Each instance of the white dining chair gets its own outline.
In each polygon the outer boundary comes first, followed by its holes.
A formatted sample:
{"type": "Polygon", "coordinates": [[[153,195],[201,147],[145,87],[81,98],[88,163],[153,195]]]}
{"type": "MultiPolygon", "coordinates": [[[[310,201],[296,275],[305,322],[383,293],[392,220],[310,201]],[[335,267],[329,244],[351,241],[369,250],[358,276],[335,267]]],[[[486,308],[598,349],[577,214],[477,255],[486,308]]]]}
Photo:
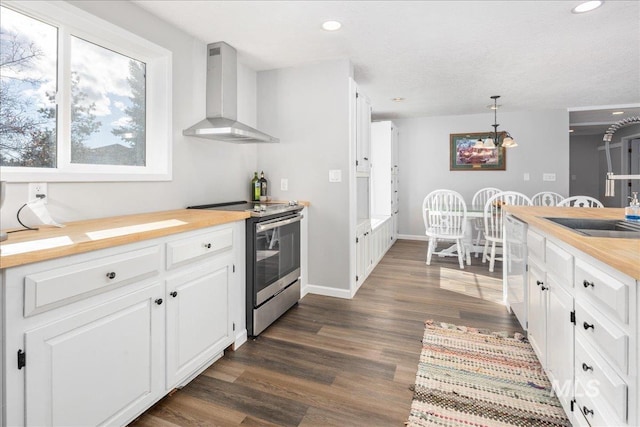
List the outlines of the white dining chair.
{"type": "MultiPolygon", "coordinates": [[[[475,193],[472,199],[472,206],[478,206],[483,207],[488,199],[495,194],[503,191],[494,187],[486,187],[482,188],[475,193]]],[[[484,223],[483,218],[475,218],[473,221],[473,234],[475,234],[475,238],[474,247],[480,247],[483,243],[484,223]]],[[[480,252],[475,250],[475,257],[477,258],[480,252]]]]}
{"type": "Polygon", "coordinates": [[[496,247],[502,245],[503,235],[503,219],[504,211],[501,207],[504,205],[521,205],[532,206],[531,198],[521,193],[512,191],[504,191],[496,194],[489,198],[485,204],[483,217],[484,223],[484,229],[485,243],[482,261],[484,263],[489,259],[489,271],[493,273],[496,260],[502,261],[502,258],[496,258],[496,247]],[[492,246],[489,253],[489,245],[492,246]]]}
{"type": "Polygon", "coordinates": [[[423,201],[422,208],[422,212],[425,229],[425,234],[429,238],[428,243],[426,263],[427,265],[431,264],[432,255],[445,256],[457,256],[461,270],[464,269],[464,259],[466,254],[467,264],[470,264],[470,256],[463,243],[463,239],[466,225],[467,208],[463,198],[459,193],[449,190],[435,190],[427,195],[423,201]],[[449,248],[436,252],[438,241],[451,241],[455,243],[455,252],[449,248]]]}
{"type": "Polygon", "coordinates": [[[603,208],[604,206],[599,200],[589,196],[580,196],[572,196],[565,199],[556,205],[559,207],[584,207],[603,208]]]}
{"type": "Polygon", "coordinates": [[[533,206],[545,206],[552,207],[556,206],[566,198],[559,193],[548,191],[544,191],[538,193],[534,195],[531,199],[533,206]]]}

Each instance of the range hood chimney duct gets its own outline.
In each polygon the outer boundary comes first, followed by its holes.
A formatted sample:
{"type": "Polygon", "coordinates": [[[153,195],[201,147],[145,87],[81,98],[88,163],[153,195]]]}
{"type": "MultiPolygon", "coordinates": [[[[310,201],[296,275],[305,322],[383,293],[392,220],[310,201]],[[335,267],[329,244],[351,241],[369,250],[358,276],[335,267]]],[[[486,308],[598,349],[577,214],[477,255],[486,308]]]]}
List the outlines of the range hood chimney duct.
{"type": "Polygon", "coordinates": [[[206,118],[194,125],[183,131],[183,135],[236,143],[250,143],[261,142],[278,143],[278,139],[237,121],[237,51],[225,42],[207,44],[206,110],[206,118]]]}

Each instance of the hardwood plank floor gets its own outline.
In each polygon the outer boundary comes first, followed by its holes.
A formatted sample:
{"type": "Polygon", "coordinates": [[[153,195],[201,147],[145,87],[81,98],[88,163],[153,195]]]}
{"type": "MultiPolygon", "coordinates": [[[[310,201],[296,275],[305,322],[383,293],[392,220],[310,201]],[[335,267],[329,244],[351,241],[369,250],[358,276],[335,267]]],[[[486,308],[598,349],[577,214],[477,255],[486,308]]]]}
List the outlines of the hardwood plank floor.
{"type": "Polygon", "coordinates": [[[402,426],[408,417],[412,395],[409,387],[414,383],[425,320],[430,319],[464,325],[512,332],[521,331],[515,318],[502,304],[502,273],[499,262],[494,273],[488,273],[488,265],[473,257],[471,265],[460,271],[456,259],[435,257],[430,267],[425,264],[426,242],[399,240],[388,252],[351,301],[309,294],[258,337],[246,343],[235,352],[231,351],[182,389],[163,399],[131,425],[139,427],[215,426],[402,426]]]}

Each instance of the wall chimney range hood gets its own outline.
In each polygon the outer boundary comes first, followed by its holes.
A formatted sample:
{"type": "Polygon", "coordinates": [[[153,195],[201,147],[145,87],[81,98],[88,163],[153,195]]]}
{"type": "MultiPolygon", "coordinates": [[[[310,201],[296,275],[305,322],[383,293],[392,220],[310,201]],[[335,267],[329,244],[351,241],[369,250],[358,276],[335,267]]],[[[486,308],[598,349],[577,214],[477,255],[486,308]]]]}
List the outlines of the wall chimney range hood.
{"type": "Polygon", "coordinates": [[[278,139],[237,121],[237,55],[236,50],[225,42],[215,42],[207,45],[206,110],[206,118],[183,131],[183,135],[236,143],[278,143],[278,139]]]}

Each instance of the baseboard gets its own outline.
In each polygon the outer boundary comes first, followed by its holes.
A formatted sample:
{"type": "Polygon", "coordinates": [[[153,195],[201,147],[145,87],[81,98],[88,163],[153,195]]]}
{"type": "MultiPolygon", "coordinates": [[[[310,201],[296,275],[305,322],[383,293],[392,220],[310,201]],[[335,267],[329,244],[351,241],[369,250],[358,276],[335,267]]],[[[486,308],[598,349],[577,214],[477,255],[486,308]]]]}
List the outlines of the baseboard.
{"type": "Polygon", "coordinates": [[[304,288],[303,286],[301,293],[303,298],[307,294],[313,294],[334,297],[346,299],[352,299],[351,291],[347,289],[339,289],[323,286],[308,284],[304,288]]]}
{"type": "Polygon", "coordinates": [[[398,239],[409,240],[413,240],[426,241],[428,240],[427,236],[417,235],[412,235],[398,234],[398,239]]]}
{"type": "Polygon", "coordinates": [[[235,351],[247,341],[248,337],[247,330],[245,329],[241,331],[237,335],[236,333],[235,340],[232,346],[232,350],[235,351]]]}

